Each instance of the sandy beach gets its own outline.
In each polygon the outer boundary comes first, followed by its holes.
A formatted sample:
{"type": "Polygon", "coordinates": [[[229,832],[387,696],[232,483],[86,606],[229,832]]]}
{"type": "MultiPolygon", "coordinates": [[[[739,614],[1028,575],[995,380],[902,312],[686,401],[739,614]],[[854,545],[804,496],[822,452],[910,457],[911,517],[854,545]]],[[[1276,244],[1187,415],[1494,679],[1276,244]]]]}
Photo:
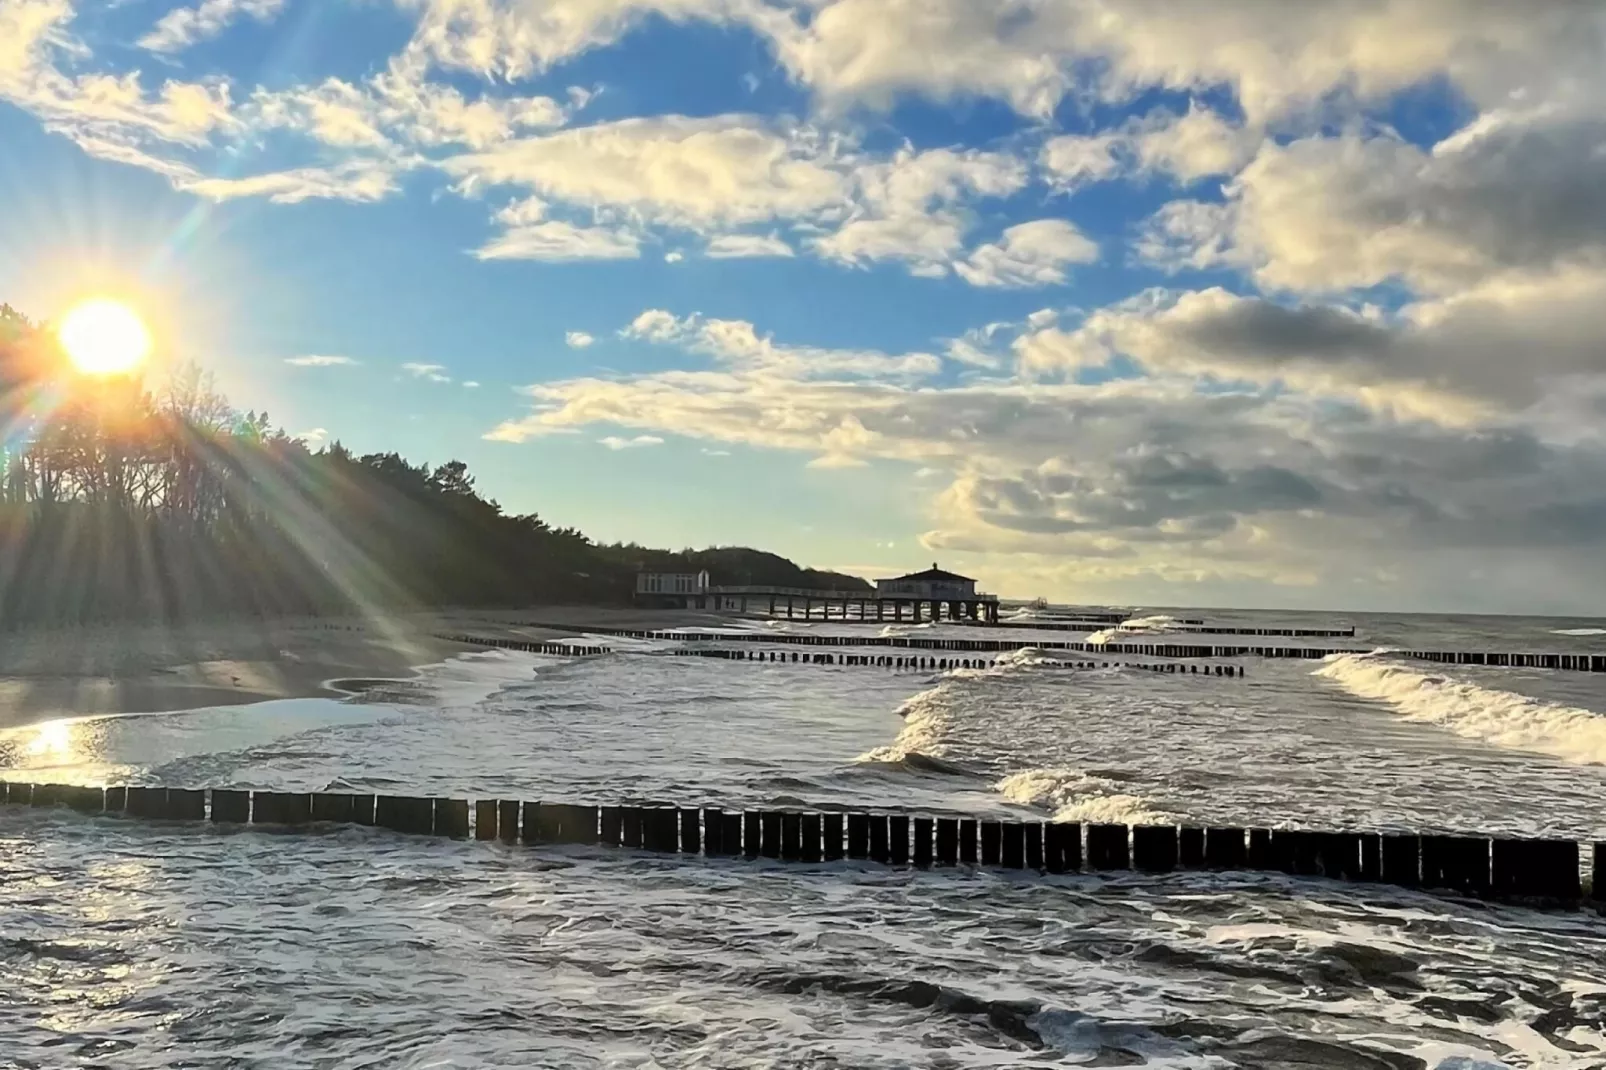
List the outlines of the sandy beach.
{"type": "Polygon", "coordinates": [[[338,678],[405,677],[414,668],[470,651],[474,647],[435,638],[442,633],[501,637],[558,638],[590,627],[659,628],[730,621],[729,617],[675,611],[550,606],[508,611],[452,611],[363,618],[296,618],[261,621],[208,621],[176,626],[116,625],[0,634],[0,728],[63,717],[168,711],[296,697],[335,695],[323,683],[338,678]],[[529,627],[527,621],[542,621],[559,627],[529,627]]]}

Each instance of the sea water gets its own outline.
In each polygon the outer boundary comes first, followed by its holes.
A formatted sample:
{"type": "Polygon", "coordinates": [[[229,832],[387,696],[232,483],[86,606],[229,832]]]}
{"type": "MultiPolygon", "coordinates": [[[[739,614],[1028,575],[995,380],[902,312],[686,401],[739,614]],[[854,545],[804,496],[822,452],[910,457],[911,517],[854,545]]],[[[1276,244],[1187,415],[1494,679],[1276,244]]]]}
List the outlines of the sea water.
{"type": "MultiPolygon", "coordinates": [[[[1606,923],[1593,915],[1490,906],[1390,889],[1248,874],[1046,878],[975,871],[912,872],[851,863],[801,866],[414,839],[366,829],[243,832],[9,809],[0,824],[0,1067],[991,1067],[1033,1065],[1208,1067],[1596,1067],[1606,1064],[1606,923]]],[[[1243,659],[1245,678],[1150,674],[1116,655],[1093,671],[1052,667],[1048,649],[1002,654],[991,667],[932,672],[674,657],[675,642],[609,641],[615,654],[575,659],[492,652],[461,657],[365,701],[301,700],[163,715],[51,722],[0,732],[0,766],[11,779],[723,805],[853,807],[1077,820],[1422,830],[1606,839],[1606,683],[1588,674],[1410,664],[1385,653],[1398,647],[1588,651],[1601,645],[1595,622],[1494,618],[1356,617],[1145,611],[1145,635],[1176,634],[1179,616],[1241,626],[1354,624],[1356,653],[1313,662],[1243,659]]],[[[737,627],[828,634],[1000,635],[961,626],[852,625],[763,622],[737,627]]],[[[1077,633],[1009,630],[1009,639],[1064,641],[1077,633]]]]}

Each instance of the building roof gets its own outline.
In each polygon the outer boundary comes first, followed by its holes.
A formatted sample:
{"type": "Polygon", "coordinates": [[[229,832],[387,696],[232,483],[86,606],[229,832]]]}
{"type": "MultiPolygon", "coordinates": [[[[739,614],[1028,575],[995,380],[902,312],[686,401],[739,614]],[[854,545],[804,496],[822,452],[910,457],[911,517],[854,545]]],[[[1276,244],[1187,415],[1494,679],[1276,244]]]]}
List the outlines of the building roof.
{"type": "Polygon", "coordinates": [[[930,569],[919,572],[897,577],[894,581],[960,582],[965,583],[976,583],[974,579],[943,570],[941,570],[934,562],[930,569]]]}

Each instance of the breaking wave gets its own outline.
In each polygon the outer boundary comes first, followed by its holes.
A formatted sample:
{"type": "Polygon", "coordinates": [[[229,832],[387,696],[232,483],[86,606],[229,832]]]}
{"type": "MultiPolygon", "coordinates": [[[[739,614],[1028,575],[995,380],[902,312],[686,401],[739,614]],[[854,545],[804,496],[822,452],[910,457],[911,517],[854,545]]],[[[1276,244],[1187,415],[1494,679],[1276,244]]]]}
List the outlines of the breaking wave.
{"type": "Polygon", "coordinates": [[[1112,642],[1131,635],[1151,635],[1168,633],[1176,630],[1177,618],[1168,615],[1161,614],[1130,619],[1112,627],[1093,632],[1085,640],[1090,643],[1101,644],[1112,642]]]}
{"type": "Polygon", "coordinates": [[[1548,754],[1576,764],[1606,764],[1606,717],[1586,709],[1549,703],[1526,696],[1489,688],[1443,675],[1420,672],[1370,655],[1334,655],[1312,674],[1334,681],[1358,697],[1386,701],[1408,720],[1438,725],[1457,734],[1501,746],[1548,754]]]}
{"type": "Polygon", "coordinates": [[[1162,824],[1175,822],[1175,816],[1154,808],[1149,800],[1120,790],[1120,786],[1111,780],[1077,770],[1061,768],[1037,768],[1014,773],[1000,779],[993,787],[1006,799],[1015,804],[1052,811],[1054,821],[1137,824],[1162,824]]]}
{"type": "Polygon", "coordinates": [[[1561,629],[1552,630],[1551,634],[1557,635],[1581,637],[1606,635],[1606,628],[1590,627],[1583,628],[1561,629]]]}

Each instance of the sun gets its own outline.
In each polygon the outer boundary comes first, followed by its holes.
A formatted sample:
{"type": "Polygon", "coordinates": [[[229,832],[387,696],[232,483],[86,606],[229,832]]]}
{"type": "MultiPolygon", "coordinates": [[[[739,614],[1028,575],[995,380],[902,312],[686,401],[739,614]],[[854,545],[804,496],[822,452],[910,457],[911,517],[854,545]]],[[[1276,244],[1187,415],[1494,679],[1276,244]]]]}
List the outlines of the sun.
{"type": "Polygon", "coordinates": [[[61,319],[57,332],[62,346],[76,368],[89,375],[115,375],[132,371],[148,357],[152,348],[152,339],[149,331],[137,313],[123,303],[109,299],[91,299],[76,305],[61,319]]]}

